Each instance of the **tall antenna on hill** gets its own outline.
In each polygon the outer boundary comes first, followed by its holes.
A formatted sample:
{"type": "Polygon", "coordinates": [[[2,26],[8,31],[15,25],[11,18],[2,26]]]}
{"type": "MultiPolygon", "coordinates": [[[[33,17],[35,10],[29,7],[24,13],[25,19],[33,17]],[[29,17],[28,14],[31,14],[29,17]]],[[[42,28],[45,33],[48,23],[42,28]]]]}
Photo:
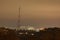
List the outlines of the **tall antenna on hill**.
{"type": "Polygon", "coordinates": [[[21,25],[20,22],[20,17],[21,19],[20,12],[21,11],[20,8],[21,10],[20,6],[21,2],[20,4],[20,0],[17,1],[18,9],[18,15],[17,26],[16,30],[19,30],[21,25]]]}
{"type": "Polygon", "coordinates": [[[20,6],[19,8],[18,11],[19,9],[18,17],[17,26],[17,30],[21,29],[20,28],[20,6]]]}

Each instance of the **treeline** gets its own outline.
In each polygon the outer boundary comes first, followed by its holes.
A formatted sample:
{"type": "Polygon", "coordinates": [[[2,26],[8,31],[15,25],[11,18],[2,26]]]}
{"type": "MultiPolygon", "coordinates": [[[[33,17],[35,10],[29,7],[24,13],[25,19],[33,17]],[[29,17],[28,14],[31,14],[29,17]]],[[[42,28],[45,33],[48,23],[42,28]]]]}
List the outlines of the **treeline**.
{"type": "Polygon", "coordinates": [[[26,31],[24,30],[25,31],[20,30],[19,32],[21,33],[21,32],[25,34],[20,35],[19,33],[20,39],[25,40],[60,40],[60,28],[55,28],[57,27],[53,28],[47,28],[44,30],[40,30],[39,32],[33,31],[29,30],[31,31],[27,30],[26,31]],[[28,33],[26,36],[25,32],[29,32],[28,33]],[[33,34],[35,35],[32,35],[33,34]]]}
{"type": "Polygon", "coordinates": [[[10,29],[2,27],[0,29],[0,40],[19,40],[19,39],[16,34],[15,30],[10,29]]]}
{"type": "Polygon", "coordinates": [[[0,30],[0,40],[60,40],[60,28],[47,28],[49,29],[46,28],[45,30],[41,30],[38,32],[30,30],[31,31],[27,30],[18,30],[18,31],[6,28],[1,27],[0,30]],[[19,33],[20,33],[20,34],[19,35],[19,33]]]}
{"type": "Polygon", "coordinates": [[[44,30],[46,31],[42,31],[42,35],[40,37],[41,40],[60,40],[60,28],[55,28],[57,27],[53,28],[49,28],[44,30]]]}

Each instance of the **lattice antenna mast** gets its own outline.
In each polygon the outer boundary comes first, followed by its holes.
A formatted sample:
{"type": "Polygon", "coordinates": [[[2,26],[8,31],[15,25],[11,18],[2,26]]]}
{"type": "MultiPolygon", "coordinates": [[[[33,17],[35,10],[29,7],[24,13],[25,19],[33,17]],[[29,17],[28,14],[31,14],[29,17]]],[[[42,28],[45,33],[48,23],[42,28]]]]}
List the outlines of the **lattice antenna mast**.
{"type": "Polygon", "coordinates": [[[20,28],[20,6],[19,8],[18,11],[19,9],[18,17],[17,26],[17,30],[21,29],[20,28]]]}
{"type": "Polygon", "coordinates": [[[20,7],[19,9],[18,20],[18,27],[20,27],[20,7]]]}
{"type": "Polygon", "coordinates": [[[20,17],[21,19],[20,12],[21,11],[20,8],[21,10],[20,6],[21,2],[20,4],[20,0],[17,0],[18,10],[18,15],[17,26],[16,30],[19,30],[21,25],[20,22],[20,17]]]}

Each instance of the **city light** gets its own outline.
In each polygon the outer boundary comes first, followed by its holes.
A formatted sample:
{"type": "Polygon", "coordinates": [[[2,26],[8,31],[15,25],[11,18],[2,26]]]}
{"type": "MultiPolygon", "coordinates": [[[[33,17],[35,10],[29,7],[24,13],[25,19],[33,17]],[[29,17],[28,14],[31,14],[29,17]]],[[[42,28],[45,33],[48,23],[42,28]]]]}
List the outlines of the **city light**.
{"type": "Polygon", "coordinates": [[[33,27],[29,27],[28,30],[35,30],[35,28],[33,27]]]}

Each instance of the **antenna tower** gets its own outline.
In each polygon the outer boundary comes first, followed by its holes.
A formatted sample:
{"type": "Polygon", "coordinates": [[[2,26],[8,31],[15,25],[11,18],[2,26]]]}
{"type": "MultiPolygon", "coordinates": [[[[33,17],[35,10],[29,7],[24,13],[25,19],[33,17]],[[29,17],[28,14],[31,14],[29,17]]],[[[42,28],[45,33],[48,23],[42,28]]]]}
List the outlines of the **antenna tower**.
{"type": "Polygon", "coordinates": [[[20,28],[20,7],[19,10],[18,17],[17,26],[17,30],[21,29],[20,28]]]}

